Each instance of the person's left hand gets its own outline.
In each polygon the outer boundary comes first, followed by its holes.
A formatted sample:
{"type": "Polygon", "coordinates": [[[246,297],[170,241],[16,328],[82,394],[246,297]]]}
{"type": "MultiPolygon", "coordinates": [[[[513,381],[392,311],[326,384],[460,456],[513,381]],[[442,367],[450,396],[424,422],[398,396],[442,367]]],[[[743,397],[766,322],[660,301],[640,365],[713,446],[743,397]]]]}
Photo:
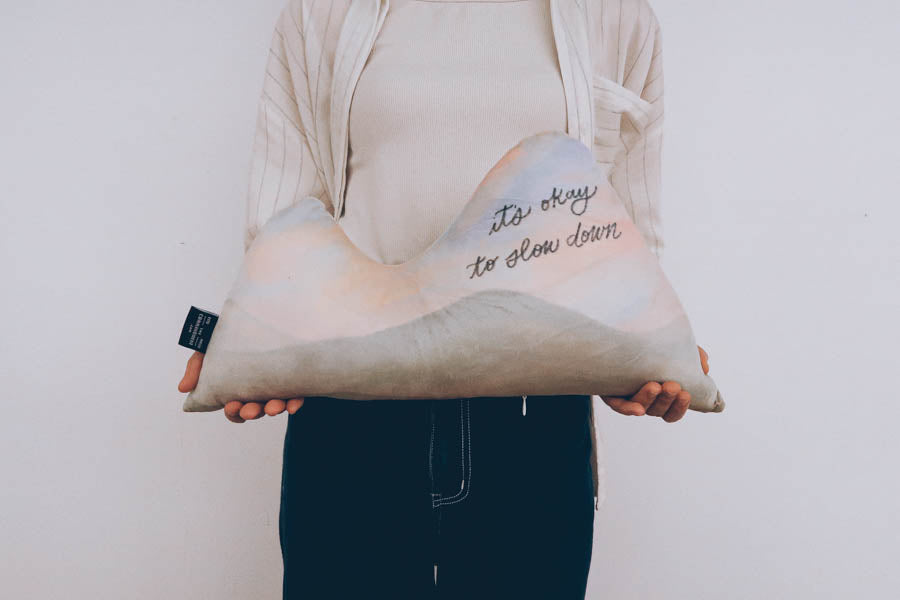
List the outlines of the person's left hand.
{"type": "MultiPolygon", "coordinates": [[[[274,416],[286,411],[290,414],[296,413],[302,406],[305,400],[303,397],[286,399],[272,399],[265,402],[257,401],[250,401],[246,402],[236,401],[228,402],[224,407],[224,415],[229,421],[240,424],[248,420],[258,419],[264,415],[274,416]]],[[[189,392],[196,388],[205,354],[195,350],[188,360],[184,375],[177,388],[181,392],[189,392]]]]}
{"type": "MultiPolygon", "coordinates": [[[[646,383],[633,397],[601,397],[601,399],[615,411],[625,415],[634,416],[650,415],[662,417],[664,421],[671,423],[680,420],[687,411],[690,403],[690,395],[686,390],[682,390],[680,384],[674,381],[667,381],[661,384],[654,381],[646,383]]],[[[701,366],[705,375],[709,373],[708,353],[698,345],[701,366]]]]}

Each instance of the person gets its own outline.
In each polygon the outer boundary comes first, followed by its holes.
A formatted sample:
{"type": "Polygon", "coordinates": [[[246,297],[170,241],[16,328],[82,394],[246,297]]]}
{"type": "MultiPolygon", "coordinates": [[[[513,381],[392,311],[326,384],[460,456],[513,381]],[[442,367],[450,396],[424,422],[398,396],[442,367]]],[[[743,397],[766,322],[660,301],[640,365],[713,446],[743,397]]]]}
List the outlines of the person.
{"type": "MultiPolygon", "coordinates": [[[[595,503],[590,461],[592,448],[591,395],[360,401],[314,397],[227,404],[223,415],[235,424],[288,412],[283,458],[279,533],[284,565],[283,598],[584,598],[592,550],[595,503]]],[[[381,263],[396,264],[416,256],[444,231],[485,172],[509,147],[526,135],[548,129],[566,130],[566,113],[547,0],[390,0],[391,6],[353,92],[349,122],[345,231],[359,248],[381,263]]],[[[630,397],[601,397],[611,409],[622,415],[659,417],[673,424],[685,415],[691,397],[676,381],[650,381],[630,397]]],[[[284,91],[291,83],[279,70],[295,59],[282,31],[276,30],[267,73],[284,91]]],[[[188,392],[197,385],[204,355],[196,351],[189,359],[178,391],[188,392]]],[[[646,10],[644,0],[603,0],[629,9],[646,10]]],[[[708,374],[708,354],[698,346],[701,368],[708,374]]]]}

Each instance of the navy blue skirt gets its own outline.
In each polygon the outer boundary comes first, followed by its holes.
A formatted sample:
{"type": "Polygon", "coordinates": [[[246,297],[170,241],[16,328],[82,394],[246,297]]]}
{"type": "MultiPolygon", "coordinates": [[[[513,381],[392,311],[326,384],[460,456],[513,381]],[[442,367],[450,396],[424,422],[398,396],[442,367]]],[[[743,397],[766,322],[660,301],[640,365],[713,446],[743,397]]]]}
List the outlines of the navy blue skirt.
{"type": "Polygon", "coordinates": [[[591,464],[590,395],[527,397],[525,415],[522,396],[427,400],[348,400],[309,396],[296,414],[289,416],[284,448],[279,530],[284,567],[283,598],[507,598],[584,599],[591,557],[594,519],[594,494],[591,464]]]}

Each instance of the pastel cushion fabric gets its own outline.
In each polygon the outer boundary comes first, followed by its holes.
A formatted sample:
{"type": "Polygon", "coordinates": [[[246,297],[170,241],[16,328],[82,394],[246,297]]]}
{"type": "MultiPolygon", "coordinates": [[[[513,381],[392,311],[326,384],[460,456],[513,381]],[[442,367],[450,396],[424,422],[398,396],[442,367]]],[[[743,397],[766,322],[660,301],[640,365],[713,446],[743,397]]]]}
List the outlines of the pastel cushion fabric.
{"type": "Polygon", "coordinates": [[[274,214],[263,226],[246,253],[209,342],[197,386],[185,399],[185,412],[218,410],[228,402],[318,396],[359,400],[453,398],[491,396],[594,394],[602,396],[630,396],[648,381],[676,381],[691,394],[691,410],[719,413],[725,402],[712,378],[703,373],[691,324],[672,286],[608,181],[608,173],[582,142],[559,131],[545,131],[522,139],[490,169],[448,229],[419,255],[404,263],[388,265],[374,261],[356,248],[319,199],[310,196],[274,214]]]}

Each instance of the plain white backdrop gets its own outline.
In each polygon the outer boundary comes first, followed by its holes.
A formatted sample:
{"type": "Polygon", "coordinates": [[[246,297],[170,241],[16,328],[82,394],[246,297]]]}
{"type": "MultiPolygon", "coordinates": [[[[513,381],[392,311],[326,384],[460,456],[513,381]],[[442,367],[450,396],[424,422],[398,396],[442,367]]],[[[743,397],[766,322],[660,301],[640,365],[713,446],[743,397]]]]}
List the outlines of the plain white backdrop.
{"type": "MultiPolygon", "coordinates": [[[[218,309],[241,260],[244,206],[253,128],[269,40],[282,0],[28,2],[0,0],[0,282],[0,369],[3,417],[0,421],[0,596],[21,599],[280,599],[282,569],[277,531],[284,416],[235,426],[218,413],[185,414],[176,386],[190,352],[176,342],[189,305],[218,309]]],[[[690,413],[673,425],[652,417],[624,417],[597,403],[599,427],[606,442],[608,497],[597,517],[589,598],[618,600],[896,598],[900,588],[898,518],[900,280],[898,79],[900,9],[890,0],[760,0],[740,2],[653,0],[664,38],[667,111],[664,139],[663,208],[668,250],[662,262],[686,309],[729,406],[723,414],[690,413]]]]}

